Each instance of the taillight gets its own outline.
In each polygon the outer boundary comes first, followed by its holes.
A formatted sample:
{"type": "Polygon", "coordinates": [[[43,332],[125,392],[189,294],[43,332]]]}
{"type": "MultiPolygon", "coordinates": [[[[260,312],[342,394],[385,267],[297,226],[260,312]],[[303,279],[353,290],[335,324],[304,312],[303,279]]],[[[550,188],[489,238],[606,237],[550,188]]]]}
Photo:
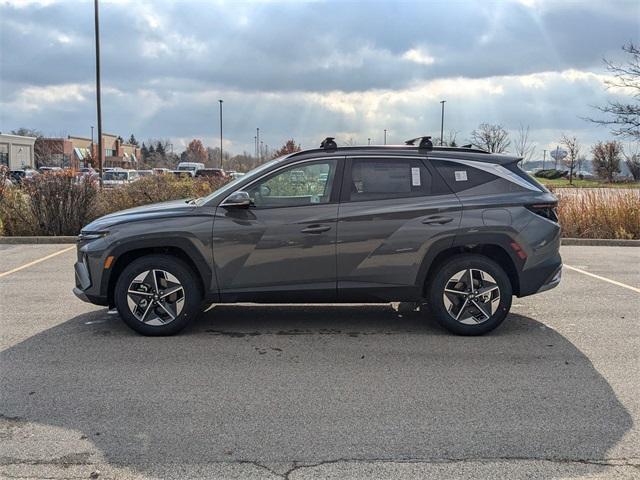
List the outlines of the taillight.
{"type": "Polygon", "coordinates": [[[558,223],[557,208],[557,203],[549,203],[547,204],[538,204],[528,205],[525,207],[534,213],[554,222],[558,223]]]}

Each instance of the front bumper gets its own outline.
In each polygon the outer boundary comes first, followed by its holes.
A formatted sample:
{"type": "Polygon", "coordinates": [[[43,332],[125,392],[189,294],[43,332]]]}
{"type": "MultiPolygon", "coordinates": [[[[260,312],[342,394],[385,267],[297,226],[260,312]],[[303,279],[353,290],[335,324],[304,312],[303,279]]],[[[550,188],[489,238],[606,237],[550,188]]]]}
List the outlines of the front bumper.
{"type": "MultiPolygon", "coordinates": [[[[92,276],[92,271],[89,264],[94,262],[82,252],[78,252],[78,261],[74,264],[75,280],[75,286],[72,291],[81,301],[99,305],[108,305],[108,300],[106,295],[102,294],[99,283],[101,279],[97,278],[95,282],[92,276]]],[[[93,271],[95,277],[96,268],[94,267],[93,271]]]]}

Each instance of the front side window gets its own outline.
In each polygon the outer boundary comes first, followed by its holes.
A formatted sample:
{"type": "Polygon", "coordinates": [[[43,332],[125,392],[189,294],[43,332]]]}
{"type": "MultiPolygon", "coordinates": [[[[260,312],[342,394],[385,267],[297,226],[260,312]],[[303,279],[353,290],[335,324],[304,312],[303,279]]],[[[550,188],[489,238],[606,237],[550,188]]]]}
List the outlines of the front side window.
{"type": "Polygon", "coordinates": [[[292,165],[258,182],[247,189],[256,207],[261,208],[289,207],[329,203],[337,164],[337,160],[326,160],[321,161],[292,165]]]}
{"type": "Polygon", "coordinates": [[[353,159],[352,163],[350,184],[346,187],[350,188],[349,201],[359,201],[402,198],[429,195],[431,191],[432,176],[419,159],[395,159],[353,159]]]}

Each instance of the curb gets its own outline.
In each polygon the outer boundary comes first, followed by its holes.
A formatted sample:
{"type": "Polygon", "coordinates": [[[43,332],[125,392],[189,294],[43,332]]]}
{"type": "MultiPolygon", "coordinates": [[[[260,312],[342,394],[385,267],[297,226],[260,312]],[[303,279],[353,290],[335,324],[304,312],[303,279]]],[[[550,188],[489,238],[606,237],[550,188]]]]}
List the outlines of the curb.
{"type": "Polygon", "coordinates": [[[599,239],[577,238],[561,238],[561,245],[566,246],[615,246],[636,247],[640,247],[640,240],[616,239],[599,239]]]}
{"type": "MultiPolygon", "coordinates": [[[[77,241],[77,236],[0,236],[0,244],[75,244],[77,241]]],[[[610,239],[595,239],[573,238],[561,238],[561,245],[566,246],[613,246],[640,247],[640,240],[610,239]]]]}
{"type": "Polygon", "coordinates": [[[77,236],[0,236],[0,244],[73,244],[77,243],[77,236]]]}

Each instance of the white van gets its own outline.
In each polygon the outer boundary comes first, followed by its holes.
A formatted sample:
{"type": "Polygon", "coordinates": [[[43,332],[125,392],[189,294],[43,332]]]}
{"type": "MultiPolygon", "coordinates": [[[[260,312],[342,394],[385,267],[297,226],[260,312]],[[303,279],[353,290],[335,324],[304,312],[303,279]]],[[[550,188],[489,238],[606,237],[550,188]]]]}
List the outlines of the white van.
{"type": "Polygon", "coordinates": [[[205,168],[205,166],[203,163],[191,162],[180,162],[177,166],[177,171],[186,171],[190,172],[191,176],[195,176],[196,171],[205,168]]]}

